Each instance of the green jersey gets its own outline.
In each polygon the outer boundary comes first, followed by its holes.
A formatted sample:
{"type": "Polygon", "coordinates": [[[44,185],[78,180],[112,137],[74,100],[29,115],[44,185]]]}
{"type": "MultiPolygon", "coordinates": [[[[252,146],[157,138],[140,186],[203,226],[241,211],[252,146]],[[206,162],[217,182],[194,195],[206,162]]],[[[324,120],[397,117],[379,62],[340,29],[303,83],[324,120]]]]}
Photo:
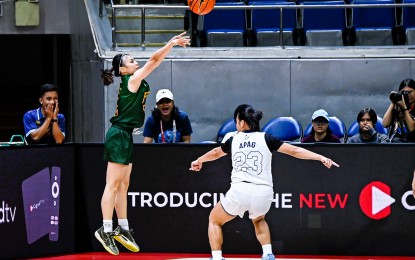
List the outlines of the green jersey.
{"type": "Polygon", "coordinates": [[[137,93],[133,93],[128,90],[128,82],[131,75],[121,76],[121,82],[118,94],[117,107],[114,116],[110,120],[111,123],[120,127],[127,128],[138,128],[142,126],[144,122],[145,118],[145,107],[146,99],[150,91],[150,87],[148,83],[144,80],[141,81],[140,87],[137,93]]]}

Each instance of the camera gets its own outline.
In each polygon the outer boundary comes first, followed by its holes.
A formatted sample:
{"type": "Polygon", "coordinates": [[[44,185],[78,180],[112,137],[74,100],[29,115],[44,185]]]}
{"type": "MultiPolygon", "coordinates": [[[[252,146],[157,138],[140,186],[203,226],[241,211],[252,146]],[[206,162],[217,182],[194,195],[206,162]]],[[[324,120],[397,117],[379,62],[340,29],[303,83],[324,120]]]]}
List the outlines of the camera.
{"type": "Polygon", "coordinates": [[[397,102],[402,100],[402,96],[403,97],[406,104],[408,104],[409,98],[409,93],[406,91],[399,91],[401,92],[392,91],[389,97],[392,103],[396,104],[397,102]]]}

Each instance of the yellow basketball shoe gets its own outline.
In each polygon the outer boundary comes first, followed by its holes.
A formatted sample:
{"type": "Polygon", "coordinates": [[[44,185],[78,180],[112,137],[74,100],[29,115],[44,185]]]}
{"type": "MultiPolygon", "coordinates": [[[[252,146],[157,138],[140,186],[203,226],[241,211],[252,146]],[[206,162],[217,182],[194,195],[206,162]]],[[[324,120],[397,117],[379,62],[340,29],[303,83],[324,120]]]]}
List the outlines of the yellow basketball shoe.
{"type": "Polygon", "coordinates": [[[133,237],[131,236],[134,234],[132,229],[128,230],[125,230],[119,226],[114,230],[115,236],[114,234],[114,239],[121,243],[124,247],[133,252],[137,252],[140,250],[133,237]]]}
{"type": "Polygon", "coordinates": [[[119,253],[119,251],[116,245],[115,244],[113,237],[113,232],[109,232],[109,233],[104,232],[104,227],[100,227],[95,233],[95,236],[97,239],[108,252],[114,255],[118,255],[119,253]]]}

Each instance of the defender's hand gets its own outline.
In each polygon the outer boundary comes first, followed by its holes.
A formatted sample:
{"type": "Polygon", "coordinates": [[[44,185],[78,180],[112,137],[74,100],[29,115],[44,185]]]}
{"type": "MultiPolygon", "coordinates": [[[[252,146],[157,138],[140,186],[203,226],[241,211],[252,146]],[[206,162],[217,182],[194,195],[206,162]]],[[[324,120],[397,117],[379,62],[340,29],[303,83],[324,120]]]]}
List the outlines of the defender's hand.
{"type": "Polygon", "coordinates": [[[331,168],[333,166],[339,167],[339,165],[330,159],[325,157],[322,157],[320,161],[324,164],[323,165],[327,167],[327,168],[331,168]]]}
{"type": "Polygon", "coordinates": [[[196,171],[200,171],[202,167],[202,163],[198,160],[193,161],[191,164],[191,168],[190,166],[189,170],[196,171]]]}

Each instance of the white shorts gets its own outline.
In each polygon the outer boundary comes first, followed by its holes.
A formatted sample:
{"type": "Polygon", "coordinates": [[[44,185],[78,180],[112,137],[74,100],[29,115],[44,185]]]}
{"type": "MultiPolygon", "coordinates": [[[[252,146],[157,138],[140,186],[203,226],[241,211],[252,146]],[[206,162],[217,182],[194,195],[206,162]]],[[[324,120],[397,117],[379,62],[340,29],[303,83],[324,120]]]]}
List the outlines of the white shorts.
{"type": "Polygon", "coordinates": [[[236,216],[238,215],[242,218],[245,212],[248,211],[250,219],[254,219],[260,216],[264,215],[269,211],[273,198],[273,188],[268,186],[262,185],[258,185],[247,183],[238,183],[232,184],[230,190],[226,193],[225,197],[221,201],[222,207],[229,215],[236,216]]]}

